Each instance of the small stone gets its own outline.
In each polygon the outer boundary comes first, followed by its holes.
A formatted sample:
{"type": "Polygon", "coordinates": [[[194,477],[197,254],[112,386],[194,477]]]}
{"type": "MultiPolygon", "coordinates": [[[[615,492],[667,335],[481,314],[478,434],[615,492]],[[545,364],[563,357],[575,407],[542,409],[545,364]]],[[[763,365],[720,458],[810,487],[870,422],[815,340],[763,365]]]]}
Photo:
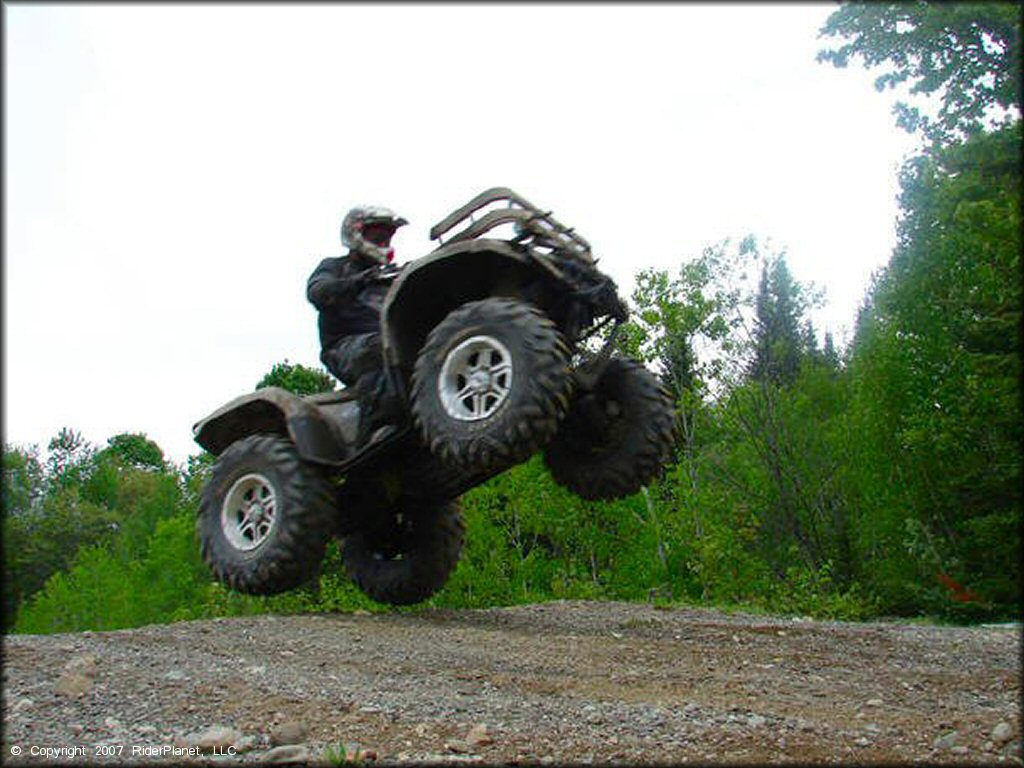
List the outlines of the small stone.
{"type": "Polygon", "coordinates": [[[278,746],[302,743],[308,734],[308,729],[306,725],[297,721],[286,721],[270,729],[270,742],[272,746],[278,746]]]}
{"type": "Polygon", "coordinates": [[[879,707],[883,705],[883,700],[878,698],[874,698],[876,699],[871,699],[866,702],[866,706],[871,707],[879,707]]]}
{"type": "Polygon", "coordinates": [[[87,693],[91,690],[93,683],[91,678],[85,675],[77,673],[65,673],[60,677],[55,686],[55,693],[62,696],[77,698],[87,693]]]}
{"type": "Polygon", "coordinates": [[[933,748],[937,750],[949,749],[955,746],[957,739],[959,735],[957,731],[952,731],[936,738],[933,743],[933,748]]]}
{"type": "Polygon", "coordinates": [[[84,654],[73,658],[65,665],[64,670],[66,673],[83,675],[87,677],[94,678],[98,671],[98,662],[96,657],[91,654],[84,654]]]}
{"type": "Polygon", "coordinates": [[[871,745],[871,741],[865,737],[860,737],[854,741],[856,745],[862,747],[866,747],[871,745]]]}
{"type": "Polygon", "coordinates": [[[753,714],[748,717],[748,724],[752,727],[758,728],[764,726],[767,721],[765,717],[755,714],[753,714]]]}
{"type": "Polygon", "coordinates": [[[193,746],[198,747],[201,753],[211,752],[215,749],[222,751],[234,746],[242,737],[241,733],[227,726],[212,726],[205,731],[191,738],[185,737],[193,746]]]}
{"type": "Polygon", "coordinates": [[[14,702],[12,709],[13,712],[19,712],[23,710],[30,710],[35,709],[35,703],[31,698],[23,697],[14,702]]]}
{"type": "Polygon", "coordinates": [[[990,734],[990,739],[996,744],[1000,745],[1010,740],[1013,735],[1013,727],[1007,722],[1004,721],[997,724],[990,734]]]}
{"type": "Polygon", "coordinates": [[[300,745],[282,745],[274,748],[265,753],[261,759],[265,762],[280,764],[293,763],[308,763],[310,760],[310,754],[307,747],[300,745]]]}
{"type": "Polygon", "coordinates": [[[479,724],[472,727],[467,735],[466,740],[469,745],[476,746],[483,746],[493,744],[494,740],[489,731],[488,727],[484,724],[479,724]]]}
{"type": "Polygon", "coordinates": [[[236,752],[240,754],[249,752],[255,749],[259,743],[255,736],[250,735],[248,736],[244,736],[234,744],[236,752]]]}
{"type": "Polygon", "coordinates": [[[176,669],[170,671],[163,676],[163,679],[170,681],[179,681],[188,680],[187,675],[183,671],[176,669]]]}
{"type": "Polygon", "coordinates": [[[122,723],[118,720],[112,717],[107,717],[104,721],[104,726],[111,730],[117,730],[123,727],[122,723]]]}
{"type": "Polygon", "coordinates": [[[985,752],[991,752],[994,747],[994,743],[991,741],[985,741],[982,746],[982,750],[985,752]]]}
{"type": "Polygon", "coordinates": [[[951,748],[951,752],[955,754],[964,755],[968,753],[968,747],[961,745],[956,745],[951,748]]]}

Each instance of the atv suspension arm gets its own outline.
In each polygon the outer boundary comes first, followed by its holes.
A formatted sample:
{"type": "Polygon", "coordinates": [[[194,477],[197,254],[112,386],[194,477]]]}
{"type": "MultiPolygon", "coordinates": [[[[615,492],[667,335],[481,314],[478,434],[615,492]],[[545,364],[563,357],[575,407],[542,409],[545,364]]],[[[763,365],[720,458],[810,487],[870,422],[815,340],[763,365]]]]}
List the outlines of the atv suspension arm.
{"type": "Polygon", "coordinates": [[[622,321],[618,320],[615,324],[601,350],[592,357],[583,361],[573,372],[577,388],[588,391],[594,390],[612,354],[622,326],[622,321]]]}

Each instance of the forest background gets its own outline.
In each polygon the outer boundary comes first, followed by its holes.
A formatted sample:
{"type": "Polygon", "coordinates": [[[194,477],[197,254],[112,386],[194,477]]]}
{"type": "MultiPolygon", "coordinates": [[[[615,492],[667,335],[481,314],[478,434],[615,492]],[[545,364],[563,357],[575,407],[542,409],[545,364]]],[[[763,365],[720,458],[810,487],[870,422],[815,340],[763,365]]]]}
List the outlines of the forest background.
{"type": "MultiPolygon", "coordinates": [[[[807,315],[821,297],[789,272],[783,248],[746,234],[683,258],[677,272],[645,269],[638,276],[620,352],[638,357],[659,372],[676,399],[680,428],[675,462],[644,492],[618,502],[587,503],[554,484],[539,456],[464,495],[468,542],[455,575],[427,606],[475,607],[566,598],[652,600],[850,619],[895,616],[974,622],[1020,618],[1021,431],[1020,12],[1016,4],[844,4],[826,21],[821,61],[843,67],[854,61],[879,70],[878,89],[901,86],[937,105],[928,112],[900,103],[895,116],[900,126],[921,136],[921,150],[902,167],[897,247],[864,296],[850,345],[838,350],[829,334],[820,340],[807,315]]],[[[199,452],[178,467],[144,434],[115,434],[101,449],[68,426],[47,447],[3,445],[4,628],[16,632],[101,630],[188,619],[275,611],[397,610],[372,603],[347,580],[333,544],[317,584],[269,599],[236,595],[215,582],[200,557],[195,528],[199,492],[215,457],[199,452]]],[[[275,384],[303,394],[334,388],[331,376],[287,361],[275,363],[256,387],[275,384]]]]}

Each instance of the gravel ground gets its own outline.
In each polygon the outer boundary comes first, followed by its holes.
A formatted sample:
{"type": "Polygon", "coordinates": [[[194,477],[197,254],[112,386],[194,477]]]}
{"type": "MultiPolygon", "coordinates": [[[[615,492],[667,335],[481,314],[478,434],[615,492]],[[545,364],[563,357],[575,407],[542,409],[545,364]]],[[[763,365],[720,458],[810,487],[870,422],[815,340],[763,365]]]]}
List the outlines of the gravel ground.
{"type": "Polygon", "coordinates": [[[353,758],[382,763],[749,763],[784,762],[1021,764],[1021,626],[958,628],[895,623],[839,623],[605,602],[557,602],[497,609],[374,615],[267,616],[199,621],[110,632],[5,637],[3,651],[3,763],[13,765],[93,763],[176,764],[318,761],[334,763],[353,758]]]}

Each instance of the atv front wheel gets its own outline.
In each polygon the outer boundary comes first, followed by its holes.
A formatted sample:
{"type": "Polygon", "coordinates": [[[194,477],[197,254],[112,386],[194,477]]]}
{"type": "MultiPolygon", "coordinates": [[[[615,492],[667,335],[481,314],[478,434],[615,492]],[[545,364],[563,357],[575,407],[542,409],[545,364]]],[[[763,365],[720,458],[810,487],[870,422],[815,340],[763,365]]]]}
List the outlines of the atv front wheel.
{"type": "Polygon", "coordinates": [[[363,592],[375,601],[396,605],[408,605],[423,601],[442,588],[457,565],[465,539],[465,525],[458,502],[453,501],[411,516],[394,515],[386,526],[355,533],[344,539],[343,557],[347,574],[363,592]]]}
{"type": "Polygon", "coordinates": [[[491,471],[510,467],[534,454],[554,435],[567,407],[571,384],[568,349],[557,328],[543,313],[531,306],[509,298],[492,298],[467,304],[453,311],[431,331],[416,363],[412,381],[412,413],[429,449],[447,463],[471,471],[491,471]]]}
{"type": "Polygon", "coordinates": [[[545,460],[555,480],[584,499],[595,500],[620,498],[633,494],[656,477],[664,463],[670,458],[675,441],[675,415],[671,398],[653,374],[636,360],[614,357],[608,363],[592,392],[581,393],[573,404],[558,433],[546,450],[545,460]]]}
{"type": "Polygon", "coordinates": [[[202,493],[198,523],[203,558],[220,581],[237,591],[260,595],[275,594],[299,586],[316,573],[332,531],[333,514],[332,489],[326,478],[314,467],[302,461],[293,445],[279,436],[254,435],[235,442],[221,454],[202,493]]]}

